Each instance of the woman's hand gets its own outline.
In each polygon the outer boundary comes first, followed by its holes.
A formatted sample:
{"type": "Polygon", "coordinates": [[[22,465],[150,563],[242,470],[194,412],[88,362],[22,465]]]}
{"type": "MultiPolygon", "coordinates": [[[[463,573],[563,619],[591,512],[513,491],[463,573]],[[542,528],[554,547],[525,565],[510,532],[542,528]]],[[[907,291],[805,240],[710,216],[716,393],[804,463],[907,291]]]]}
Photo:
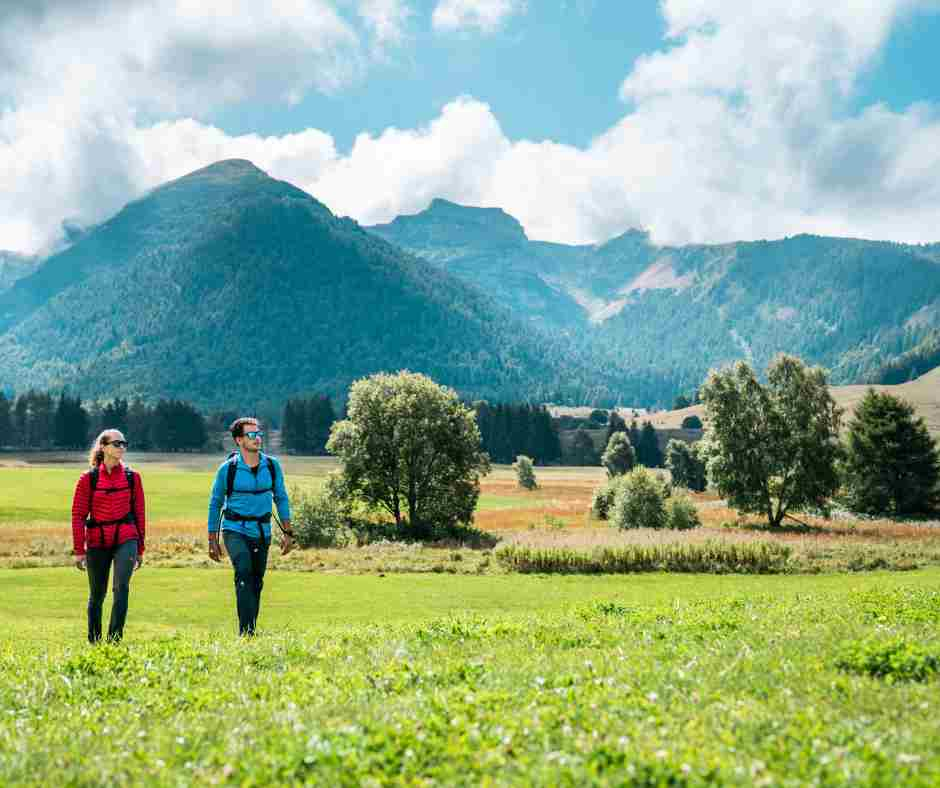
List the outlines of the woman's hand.
{"type": "Polygon", "coordinates": [[[85,554],[80,556],[75,556],[75,564],[76,568],[80,571],[86,571],[86,558],[85,554]]]}
{"type": "Polygon", "coordinates": [[[143,564],[143,559],[142,555],[138,554],[136,558],[135,569],[135,571],[141,569],[141,568],[143,564]]]}

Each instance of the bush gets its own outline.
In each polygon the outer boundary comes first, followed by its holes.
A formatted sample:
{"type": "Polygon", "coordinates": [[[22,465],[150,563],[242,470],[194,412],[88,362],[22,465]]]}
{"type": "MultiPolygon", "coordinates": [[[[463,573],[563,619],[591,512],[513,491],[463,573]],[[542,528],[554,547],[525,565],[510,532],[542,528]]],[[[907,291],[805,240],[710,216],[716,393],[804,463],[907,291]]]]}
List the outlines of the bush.
{"type": "Polygon", "coordinates": [[[699,527],[701,523],[697,510],[693,502],[687,496],[676,496],[666,501],[666,519],[667,527],[676,530],[685,530],[699,527]]]}
{"type": "Polygon", "coordinates": [[[518,455],[515,462],[512,466],[516,473],[518,485],[527,490],[535,490],[538,486],[533,466],[533,462],[530,457],[523,455],[518,455]]]}
{"type": "Polygon", "coordinates": [[[701,419],[697,415],[693,414],[684,418],[680,426],[684,429],[702,429],[703,425],[701,419]]]}
{"type": "Polygon", "coordinates": [[[295,489],[291,491],[292,513],[292,525],[300,548],[319,547],[340,547],[355,543],[356,537],[349,525],[349,513],[347,508],[332,494],[328,486],[323,492],[315,493],[295,489]]]}
{"type": "Polygon", "coordinates": [[[636,454],[630,442],[628,435],[624,432],[614,432],[610,437],[601,459],[602,464],[606,467],[609,478],[625,474],[636,465],[636,454]]]}
{"type": "Polygon", "coordinates": [[[665,504],[667,493],[659,479],[644,467],[637,467],[622,477],[622,485],[615,497],[609,515],[611,524],[623,529],[632,528],[664,528],[667,524],[665,504]]]}
{"type": "Polygon", "coordinates": [[[594,517],[601,520],[608,520],[617,495],[623,486],[624,476],[616,476],[609,479],[594,491],[592,499],[591,511],[594,517]]]}
{"type": "Polygon", "coordinates": [[[883,679],[890,683],[901,681],[925,681],[940,673],[940,656],[928,651],[918,644],[909,643],[901,637],[883,642],[871,640],[844,644],[841,653],[836,662],[836,666],[844,671],[883,679]]]}

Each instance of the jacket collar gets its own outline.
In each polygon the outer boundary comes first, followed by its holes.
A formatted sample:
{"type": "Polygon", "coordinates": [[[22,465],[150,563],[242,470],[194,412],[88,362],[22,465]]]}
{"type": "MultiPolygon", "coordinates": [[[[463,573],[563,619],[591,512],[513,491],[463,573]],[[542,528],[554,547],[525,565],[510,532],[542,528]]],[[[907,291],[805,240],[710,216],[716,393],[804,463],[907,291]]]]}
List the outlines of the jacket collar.
{"type": "Polygon", "coordinates": [[[99,474],[103,474],[109,478],[123,473],[125,469],[125,466],[123,462],[119,462],[109,474],[107,467],[103,461],[98,466],[99,474]]]}

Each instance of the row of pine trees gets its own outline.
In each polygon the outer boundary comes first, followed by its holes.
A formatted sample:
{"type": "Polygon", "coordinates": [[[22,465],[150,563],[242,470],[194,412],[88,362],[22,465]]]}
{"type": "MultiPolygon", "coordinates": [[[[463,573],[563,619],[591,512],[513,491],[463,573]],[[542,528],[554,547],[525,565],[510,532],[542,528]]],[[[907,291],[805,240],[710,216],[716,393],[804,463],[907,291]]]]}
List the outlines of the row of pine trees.
{"type": "Polygon", "coordinates": [[[284,450],[293,453],[305,455],[326,455],[326,443],[329,437],[331,428],[336,419],[336,414],[330,399],[323,394],[309,398],[289,399],[284,406],[281,423],[281,444],[284,450]]]}
{"type": "MultiPolygon", "coordinates": [[[[640,428],[634,419],[629,426],[616,411],[611,411],[608,418],[607,429],[604,439],[604,447],[608,446],[612,435],[622,433],[627,436],[634,453],[636,462],[649,468],[663,467],[664,460],[655,429],[649,421],[645,421],[640,428]]],[[[601,453],[586,429],[579,427],[572,437],[570,447],[564,460],[566,464],[587,466],[601,464],[601,453]]]]}
{"type": "MultiPolygon", "coordinates": [[[[206,417],[190,404],[179,400],[160,400],[154,405],[118,398],[103,405],[96,402],[85,403],[66,392],[55,395],[48,392],[29,391],[10,399],[0,391],[0,447],[27,449],[85,449],[103,428],[117,428],[127,436],[133,451],[190,451],[207,447],[210,429],[225,429],[233,414],[206,417]]],[[[563,462],[580,465],[599,465],[600,455],[587,432],[579,428],[563,457],[558,425],[543,405],[476,402],[472,405],[476,414],[483,448],[494,462],[510,464],[521,454],[541,465],[563,462]]],[[[338,417],[332,402],[325,394],[288,400],[284,406],[280,422],[282,451],[302,455],[324,455],[331,428],[338,417]]],[[[654,429],[648,422],[638,427],[635,420],[629,427],[614,410],[609,415],[605,446],[614,432],[626,432],[637,455],[637,461],[649,467],[662,467],[663,461],[654,429]]]]}
{"type": "Polygon", "coordinates": [[[543,406],[524,404],[490,404],[484,401],[473,402],[481,437],[482,448],[494,463],[512,463],[518,455],[524,455],[543,465],[561,461],[561,448],[558,432],[547,409],[543,406]]]}
{"type": "Polygon", "coordinates": [[[191,404],[177,400],[160,400],[152,407],[139,400],[131,402],[118,398],[103,406],[93,403],[86,406],[79,397],[64,392],[56,396],[47,392],[29,391],[11,399],[0,392],[0,446],[27,449],[85,449],[102,429],[117,428],[127,437],[133,450],[185,451],[203,448],[209,440],[206,419],[191,404]]]}

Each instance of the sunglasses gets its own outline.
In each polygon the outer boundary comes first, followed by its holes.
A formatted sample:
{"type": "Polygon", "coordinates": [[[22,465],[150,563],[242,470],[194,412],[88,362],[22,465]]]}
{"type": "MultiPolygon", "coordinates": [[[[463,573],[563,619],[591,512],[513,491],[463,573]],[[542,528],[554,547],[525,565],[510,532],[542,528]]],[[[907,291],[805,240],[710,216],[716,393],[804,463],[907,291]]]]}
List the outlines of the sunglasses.
{"type": "Polygon", "coordinates": [[[102,445],[109,445],[113,446],[117,448],[127,448],[129,443],[125,440],[114,440],[116,441],[111,441],[102,445]]]}
{"type": "Polygon", "coordinates": [[[265,434],[264,431],[256,430],[258,431],[249,431],[244,433],[244,436],[248,438],[253,440],[263,438],[265,434]]]}

